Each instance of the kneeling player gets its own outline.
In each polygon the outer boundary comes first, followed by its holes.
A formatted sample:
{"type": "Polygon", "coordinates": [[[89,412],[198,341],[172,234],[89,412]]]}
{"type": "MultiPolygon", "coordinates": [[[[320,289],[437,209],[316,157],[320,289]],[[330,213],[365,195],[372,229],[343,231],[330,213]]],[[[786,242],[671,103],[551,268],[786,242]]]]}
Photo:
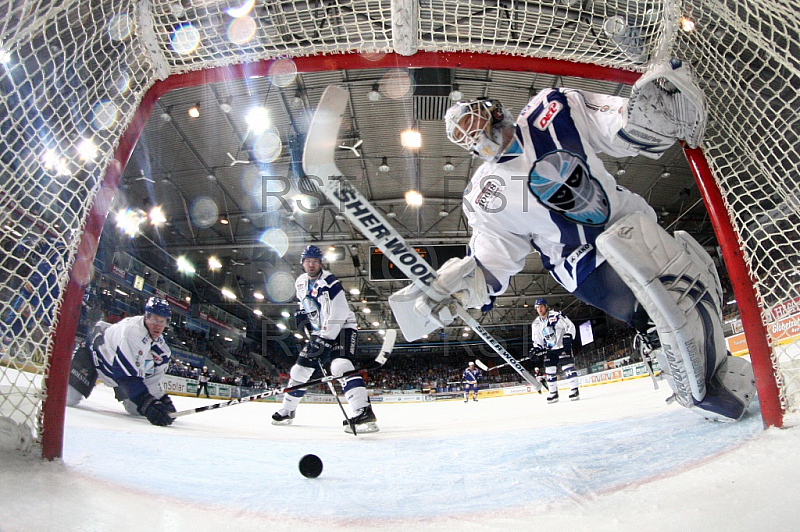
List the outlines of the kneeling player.
{"type": "Polygon", "coordinates": [[[175,420],[169,414],[176,411],[169,396],[162,390],[161,381],[169,365],[171,351],[163,336],[163,331],[169,323],[171,311],[167,302],[152,296],[146,303],[144,316],[126,318],[113,325],[103,322],[99,322],[85,344],[77,349],[72,359],[67,396],[67,406],[75,406],[84,398],[88,398],[98,378],[114,389],[116,398],[121,401],[130,414],[145,416],[153,425],[168,426],[175,420]]]}

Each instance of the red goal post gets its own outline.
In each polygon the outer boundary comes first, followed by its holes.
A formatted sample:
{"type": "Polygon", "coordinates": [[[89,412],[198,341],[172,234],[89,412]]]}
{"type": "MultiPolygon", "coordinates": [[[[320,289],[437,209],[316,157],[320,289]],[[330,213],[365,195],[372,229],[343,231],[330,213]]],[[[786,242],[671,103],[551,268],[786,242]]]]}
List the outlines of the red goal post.
{"type": "Polygon", "coordinates": [[[124,167],[157,100],[172,89],[266,74],[275,58],[291,57],[299,72],[354,69],[430,67],[525,71],[632,84],[653,57],[671,52],[693,63],[711,100],[711,119],[703,149],[686,151],[712,219],[733,286],[756,375],[765,425],[782,426],[784,411],[797,409],[799,384],[797,342],[774,343],[767,326],[775,320],[773,309],[800,299],[794,278],[797,258],[800,193],[796,187],[798,152],[792,136],[798,127],[796,95],[800,77],[796,62],[798,13],[788,2],[749,2],[730,8],[720,1],[657,4],[643,12],[636,3],[596,3],[588,10],[577,0],[537,3],[438,2],[434,3],[343,1],[312,5],[305,2],[265,3],[254,7],[250,41],[233,31],[227,10],[239,2],[208,1],[189,9],[179,2],[121,2],[107,6],[68,1],[59,6],[32,6],[0,0],[9,13],[6,25],[0,27],[0,169],[6,176],[0,189],[0,225],[5,237],[22,242],[46,229],[56,237],[9,252],[0,265],[1,310],[13,322],[5,326],[0,372],[0,414],[30,426],[47,459],[62,456],[66,385],[83,292],[91,277],[91,264],[124,167]],[[56,249],[65,249],[55,281],[44,281],[34,273],[56,249]],[[76,149],[87,123],[96,135],[94,157],[81,159],[66,152],[76,149]],[[692,33],[680,32],[681,15],[690,16],[696,27],[692,33]],[[16,297],[26,283],[33,287],[25,301],[16,297]],[[740,124],[749,131],[733,131],[731,124],[740,124]],[[379,60],[363,52],[384,54],[379,60]]]}

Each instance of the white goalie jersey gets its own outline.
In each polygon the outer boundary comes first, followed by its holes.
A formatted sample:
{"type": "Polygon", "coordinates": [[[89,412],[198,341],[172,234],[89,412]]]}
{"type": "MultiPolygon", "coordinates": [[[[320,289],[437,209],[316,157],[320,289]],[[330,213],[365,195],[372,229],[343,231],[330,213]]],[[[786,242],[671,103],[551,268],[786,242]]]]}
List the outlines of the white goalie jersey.
{"type": "Polygon", "coordinates": [[[506,290],[510,278],[524,267],[526,256],[534,249],[541,254],[543,264],[561,285],[571,292],[605,259],[597,250],[594,240],[609,226],[629,213],[642,212],[655,219],[655,212],[642,198],[617,185],[595,153],[599,151],[615,156],[633,156],[639,152],[613,144],[614,136],[622,125],[622,108],[627,100],[618,97],[606,96],[565,89],[547,89],[538,94],[521,112],[516,122],[516,132],[511,145],[497,160],[484,163],[475,174],[464,192],[463,207],[473,231],[470,250],[486,271],[490,295],[499,295],[506,290]]]}

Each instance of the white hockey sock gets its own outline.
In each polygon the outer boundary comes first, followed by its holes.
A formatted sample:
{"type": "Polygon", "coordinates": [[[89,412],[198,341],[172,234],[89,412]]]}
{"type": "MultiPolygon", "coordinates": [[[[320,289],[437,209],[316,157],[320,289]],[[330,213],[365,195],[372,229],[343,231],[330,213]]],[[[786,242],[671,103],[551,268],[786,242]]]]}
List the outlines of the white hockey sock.
{"type": "Polygon", "coordinates": [[[345,392],[345,397],[352,410],[353,416],[360,410],[367,407],[369,405],[368,396],[366,388],[362,386],[358,386],[350,389],[345,392]]]}
{"type": "Polygon", "coordinates": [[[302,397],[298,397],[290,395],[287,392],[284,396],[282,404],[282,409],[290,413],[295,411],[302,399],[302,397]]]}

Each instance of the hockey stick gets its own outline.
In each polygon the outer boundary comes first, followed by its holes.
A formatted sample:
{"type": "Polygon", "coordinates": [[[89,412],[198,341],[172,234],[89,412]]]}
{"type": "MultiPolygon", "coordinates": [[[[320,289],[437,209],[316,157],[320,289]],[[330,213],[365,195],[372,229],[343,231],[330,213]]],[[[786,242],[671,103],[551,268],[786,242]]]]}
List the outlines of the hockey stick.
{"type": "MultiPolygon", "coordinates": [[[[332,381],[328,380],[327,383],[328,387],[335,399],[345,419],[345,421],[351,428],[354,435],[357,435],[355,425],[351,418],[347,414],[339,398],[338,394],[332,381]]],[[[323,365],[321,360],[318,357],[317,363],[324,378],[329,376],[323,365]]],[[[307,339],[311,341],[311,336],[307,327],[303,327],[303,331],[307,339]]]]}
{"type": "MultiPolygon", "coordinates": [[[[483,371],[492,370],[496,370],[503,367],[510,365],[510,363],[506,363],[489,368],[487,365],[478,359],[476,359],[475,362],[478,367],[483,371]]],[[[527,361],[531,359],[531,357],[524,357],[520,359],[519,358],[518,362],[522,362],[527,361]]]]}
{"type": "MultiPolygon", "coordinates": [[[[348,90],[331,84],[323,94],[308,131],[303,154],[303,168],[309,179],[317,180],[319,191],[338,208],[361,233],[376,246],[428,296],[437,301],[441,301],[443,297],[431,288],[430,284],[436,277],[436,272],[400,235],[342,174],[335,163],[334,156],[342,117],[349,100],[348,90]]],[[[447,303],[463,321],[475,331],[479,336],[529,383],[538,390],[541,386],[535,378],[515,359],[461,305],[454,301],[447,303]]]]}
{"type": "Polygon", "coordinates": [[[365,367],[346,372],[339,376],[329,376],[318,379],[311,380],[305,383],[290,387],[280,388],[240,398],[232,399],[228,401],[191,409],[170,413],[171,418],[175,418],[206,411],[235,405],[269,397],[277,396],[286,393],[299,390],[340,379],[361,374],[363,372],[381,368],[386,362],[394,347],[397,332],[393,328],[387,331],[379,354],[372,363],[365,367]]]}
{"type": "MultiPolygon", "coordinates": [[[[347,414],[339,398],[334,385],[332,381],[328,380],[327,384],[339,407],[344,416],[346,422],[350,427],[353,432],[353,436],[357,436],[357,433],[355,425],[353,421],[347,414]]],[[[329,376],[322,363],[318,358],[318,365],[324,378],[329,376]]]]}
{"type": "Polygon", "coordinates": [[[636,336],[634,338],[634,344],[638,343],[640,355],[652,380],[655,390],[660,389],[652,367],[652,362],[650,356],[653,350],[648,350],[648,345],[643,334],[637,332],[636,336]]]}

